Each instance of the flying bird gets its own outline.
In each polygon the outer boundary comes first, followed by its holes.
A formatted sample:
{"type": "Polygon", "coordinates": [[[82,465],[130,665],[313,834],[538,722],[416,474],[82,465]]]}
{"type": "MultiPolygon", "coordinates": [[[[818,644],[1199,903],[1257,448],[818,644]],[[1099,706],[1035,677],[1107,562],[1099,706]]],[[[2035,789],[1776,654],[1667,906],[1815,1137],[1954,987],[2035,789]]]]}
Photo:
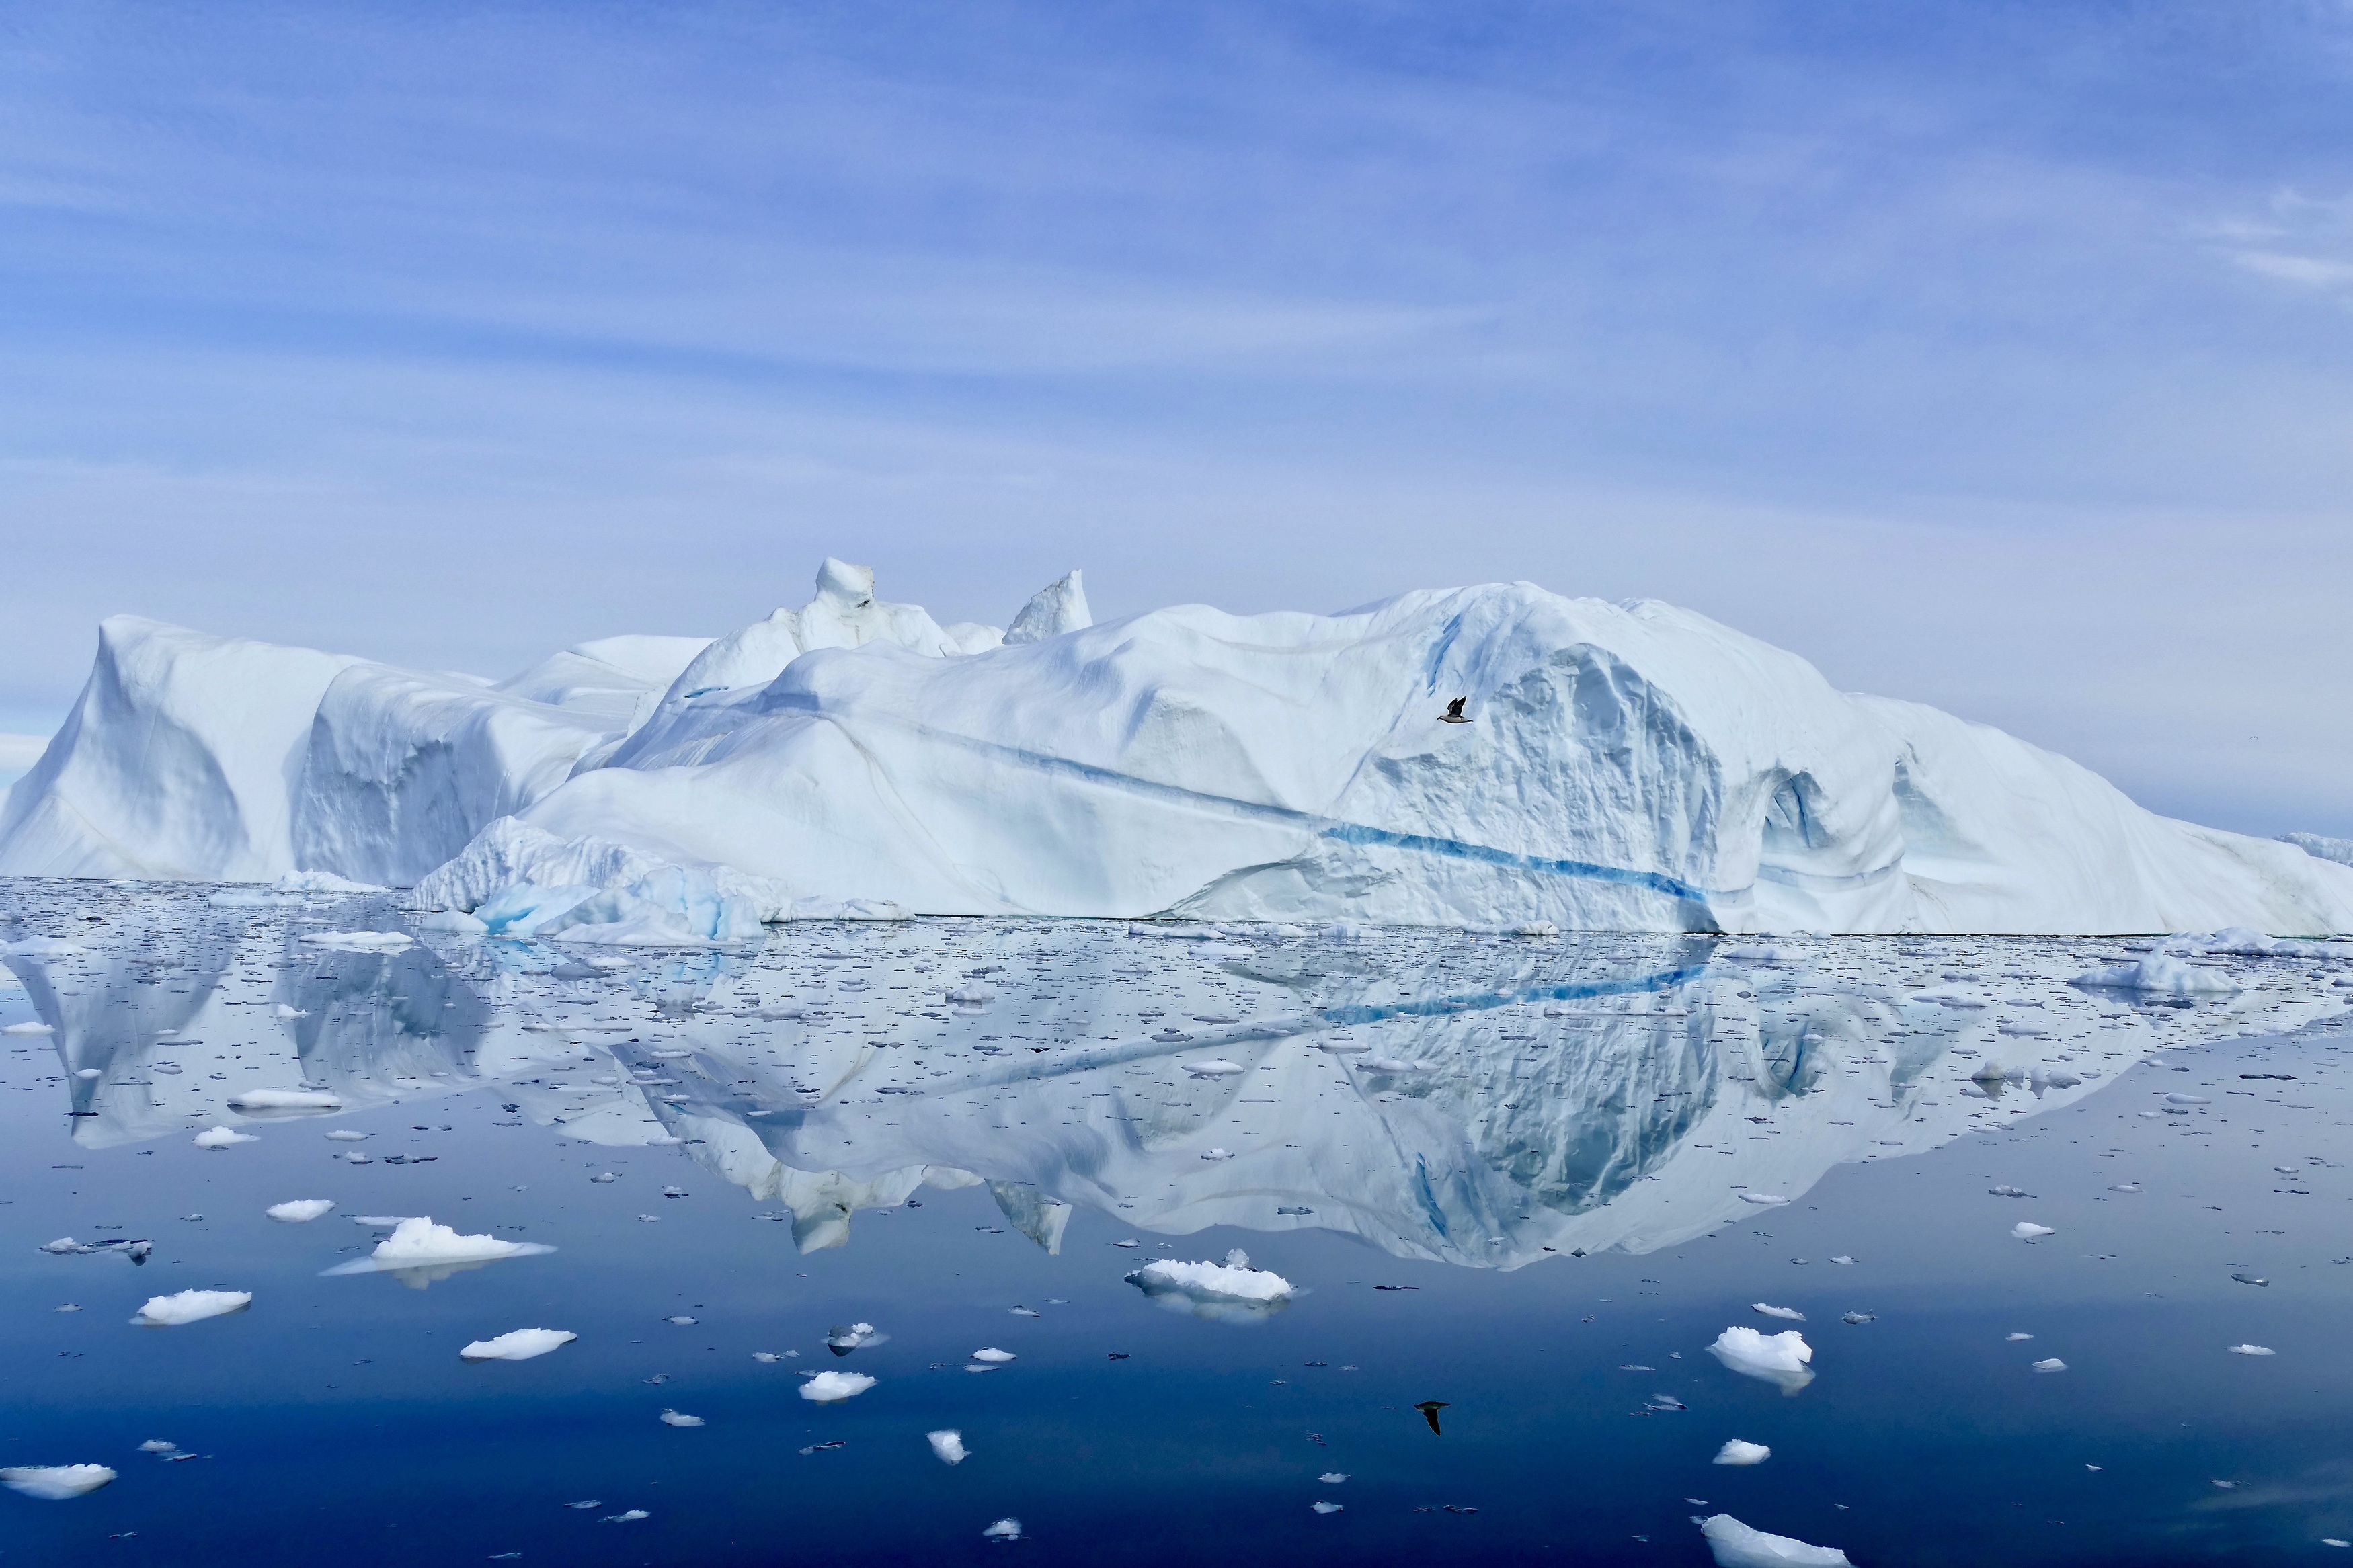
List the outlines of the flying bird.
{"type": "Polygon", "coordinates": [[[1444,713],[1440,716],[1440,721],[1453,723],[1467,723],[1474,721],[1463,712],[1467,698],[1458,697],[1450,701],[1444,713]]]}
{"type": "Polygon", "coordinates": [[[1448,1402],[1433,1401],[1422,1401],[1413,1406],[1423,1415],[1432,1433],[1442,1436],[1438,1412],[1449,1406],[1448,1402]]]}

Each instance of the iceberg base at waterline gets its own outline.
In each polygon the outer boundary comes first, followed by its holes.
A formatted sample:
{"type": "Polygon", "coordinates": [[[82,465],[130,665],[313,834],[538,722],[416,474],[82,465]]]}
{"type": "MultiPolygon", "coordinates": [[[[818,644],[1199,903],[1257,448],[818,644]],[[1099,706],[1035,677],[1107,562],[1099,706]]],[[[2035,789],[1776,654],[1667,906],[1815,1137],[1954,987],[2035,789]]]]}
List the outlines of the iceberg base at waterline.
{"type": "Polygon", "coordinates": [[[351,1260],[322,1271],[329,1277],[383,1272],[394,1273],[405,1283],[418,1289],[455,1274],[507,1259],[551,1253],[556,1249],[544,1244],[511,1242],[486,1235],[463,1235],[426,1216],[400,1217],[389,1237],[377,1245],[367,1258],[351,1260]]]}
{"type": "MultiPolygon", "coordinates": [[[[119,617],[104,624],[91,679],[65,726],[0,808],[0,874],[280,882],[314,897],[397,885],[445,931],[628,945],[725,945],[779,920],[955,915],[1354,921],[1542,933],[1563,930],[2099,933],[2198,930],[2307,936],[2353,930],[2353,869],[2295,847],[2159,818],[2068,760],[1917,704],[1837,692],[1807,661],[1672,605],[1567,598],[1525,583],[1411,592],[1343,615],[1234,615],[1187,605],[1093,625],[1074,574],[1039,595],[1003,634],[877,598],[871,570],[828,560],[811,601],[718,638],[624,636],[577,645],[503,682],[474,681],[119,617]]],[[[399,933],[331,931],[305,940],[357,952],[399,950],[399,933]]]]}

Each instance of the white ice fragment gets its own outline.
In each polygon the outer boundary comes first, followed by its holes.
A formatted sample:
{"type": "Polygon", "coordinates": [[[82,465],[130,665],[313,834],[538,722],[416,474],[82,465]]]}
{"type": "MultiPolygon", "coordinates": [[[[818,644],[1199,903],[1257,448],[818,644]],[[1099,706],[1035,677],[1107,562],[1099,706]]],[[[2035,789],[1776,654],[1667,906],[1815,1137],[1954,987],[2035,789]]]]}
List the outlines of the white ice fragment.
{"type": "Polygon", "coordinates": [[[1783,1206],[1791,1201],[1788,1197],[1776,1194],[1741,1190],[1735,1194],[1743,1202],[1762,1206],[1783,1206]]]}
{"type": "Polygon", "coordinates": [[[1327,1500],[1318,1500],[1311,1505],[1313,1510],[1320,1515],[1325,1515],[1342,1510],[1345,1505],[1327,1500]]]}
{"type": "Polygon", "coordinates": [[[1841,1550],[1811,1545],[1790,1538],[1757,1531],[1728,1514],[1716,1514],[1701,1521],[1701,1529],[1719,1568],[1852,1568],[1851,1561],[1841,1550]]]}
{"type": "Polygon", "coordinates": [[[2035,1336],[2030,1332],[2017,1331],[2006,1335],[2006,1342],[2020,1342],[2032,1340],[2035,1336]]]}
{"type": "Polygon", "coordinates": [[[2010,1234],[2015,1239],[2032,1240],[2056,1234],[2055,1228],[2021,1220],[2013,1226],[2010,1234]]]}
{"type": "Polygon", "coordinates": [[[1219,1058],[1214,1058],[1207,1061],[1183,1063],[1184,1070],[1196,1077],[1208,1078],[1218,1078],[1240,1074],[1247,1070],[1242,1065],[1219,1058]]]}
{"type": "Polygon", "coordinates": [[[259,1141],[258,1135],[240,1133],[226,1126],[216,1125],[195,1135],[192,1141],[195,1147],[210,1151],[222,1151],[241,1143],[259,1141]]]}
{"type": "Polygon", "coordinates": [[[1021,1539],[1021,1527],[1018,1518],[1006,1517],[989,1525],[982,1532],[983,1538],[1001,1542],[1010,1542],[1021,1539]]]}
{"type": "Polygon", "coordinates": [[[984,1347],[973,1352],[970,1359],[976,1362],[993,1364],[1000,1364],[1009,1363],[1017,1359],[1017,1354],[994,1347],[984,1347]]]}
{"type": "Polygon", "coordinates": [[[1833,1265],[1852,1266],[1855,1260],[1850,1256],[1846,1255],[1835,1255],[1829,1259],[1833,1265]]]}
{"type": "Polygon", "coordinates": [[[330,1141],[343,1142],[361,1142],[371,1134],[350,1130],[340,1129],[326,1132],[323,1136],[330,1141]]]}
{"type": "Polygon", "coordinates": [[[110,1468],[96,1464],[0,1468],[0,1485],[24,1495],[44,1500],[67,1500],[100,1489],[117,1479],[117,1473],[110,1468]]]}
{"type": "Polygon", "coordinates": [[[2228,1347],[2229,1352],[2246,1356],[2269,1357],[2276,1353],[2272,1348],[2250,1343],[2242,1343],[2228,1347]]]}
{"type": "Polygon", "coordinates": [[[540,1244],[510,1242],[487,1235],[461,1235],[448,1226],[436,1223],[428,1216],[402,1217],[390,1236],[379,1242],[369,1258],[339,1265],[324,1272],[332,1276],[407,1268],[425,1268],[441,1265],[483,1262],[552,1252],[554,1248],[540,1244]]]}
{"type": "Polygon", "coordinates": [[[282,1223],[305,1223],[322,1217],[336,1207],[334,1200],[320,1199],[302,1199],[285,1202],[269,1206],[265,1212],[268,1218],[282,1223]]]}
{"type": "Polygon", "coordinates": [[[541,1328],[531,1328],[512,1331],[489,1340],[470,1342],[458,1352],[465,1361],[523,1361],[545,1354],[578,1338],[575,1332],[541,1328]]]}
{"type": "Polygon", "coordinates": [[[233,1094],[227,1102],[234,1108],[241,1110],[340,1110],[343,1106],[341,1098],[330,1091],[293,1090],[272,1089],[250,1089],[233,1094]]]}
{"type": "Polygon", "coordinates": [[[1736,1438],[1725,1441],[1711,1462],[1720,1466],[1747,1467],[1761,1464],[1771,1458],[1772,1449],[1767,1446],[1736,1438]]]}
{"type": "Polygon", "coordinates": [[[46,1023],[35,1021],[16,1023],[0,1027],[0,1034],[22,1037],[45,1036],[53,1035],[56,1031],[54,1026],[46,1023]]]}
{"type": "Polygon", "coordinates": [[[998,994],[995,987],[983,981],[974,981],[946,993],[946,1001],[962,1005],[980,1006],[996,1000],[998,994]]]}
{"type": "Polygon", "coordinates": [[[385,953],[401,952],[414,944],[414,939],[403,932],[369,931],[340,932],[316,932],[305,934],[301,941],[339,951],[385,953]]]}
{"type": "Polygon", "coordinates": [[[1799,1331],[1792,1330],[1767,1336],[1752,1328],[1736,1326],[1726,1328],[1708,1348],[1725,1367],[1742,1374],[1778,1384],[1785,1394],[1794,1394],[1811,1382],[1816,1374],[1809,1368],[1813,1352],[1799,1331]]]}
{"type": "Polygon", "coordinates": [[[2053,1357],[2036,1361],[2031,1365],[2031,1370],[2038,1373],[2053,1373],[2067,1371],[2067,1364],[2061,1359],[2053,1357]]]}
{"type": "Polygon", "coordinates": [[[1346,1472],[1329,1471],[1320,1475],[1317,1479],[1322,1484],[1344,1484],[1349,1478],[1346,1472]]]}
{"type": "Polygon", "coordinates": [[[801,1398],[817,1403],[831,1403],[850,1398],[873,1386],[876,1381],[873,1377],[861,1373],[828,1370],[817,1373],[804,1382],[799,1390],[801,1398]]]}
{"type": "Polygon", "coordinates": [[[311,1016],[306,1010],[299,1009],[281,1002],[274,1006],[274,1016],[282,1021],[291,1021],[311,1016]]]}
{"type": "Polygon", "coordinates": [[[148,1300],[131,1321],[136,1326],[177,1326],[248,1309],[253,1299],[250,1292],[209,1289],[187,1289],[170,1295],[160,1295],[148,1300]]]}
{"type": "Polygon", "coordinates": [[[74,1075],[77,1079],[95,1079],[104,1076],[101,1069],[92,1068],[77,1069],[74,1075]]]}
{"type": "Polygon", "coordinates": [[[1775,1306],[1759,1301],[1752,1304],[1752,1310],[1760,1314],[1792,1321],[1804,1321],[1807,1316],[1801,1311],[1791,1308],[1775,1306]]]}
{"type": "Polygon", "coordinates": [[[167,1440],[149,1439],[139,1445],[137,1451],[149,1454],[167,1454],[180,1451],[177,1444],[167,1440]]]}
{"type": "Polygon", "coordinates": [[[663,1424],[676,1427],[700,1427],[705,1424],[703,1418],[681,1413],[673,1409],[664,1408],[657,1418],[663,1424]]]}
{"type": "Polygon", "coordinates": [[[1232,1152],[1222,1147],[1214,1147],[1202,1152],[1198,1157],[1206,1161],[1219,1162],[1231,1159],[1235,1157],[1232,1152]]]}
{"type": "Polygon", "coordinates": [[[1236,1248],[1225,1265],[1169,1259],[1155,1260],[1124,1277],[1157,1303],[1204,1317],[1239,1319],[1265,1315],[1287,1304],[1294,1289],[1291,1283],[1273,1271],[1250,1268],[1246,1256],[1236,1248]]]}
{"type": "Polygon", "coordinates": [[[2172,994],[2220,994],[2238,992],[2242,988],[2225,974],[2210,968],[2187,964],[2179,958],[2162,952],[2152,952],[2132,963],[2091,971],[2075,977],[2070,984],[2082,988],[2124,990],[2172,994]]]}
{"type": "Polygon", "coordinates": [[[926,1439],[936,1458],[949,1466],[960,1464],[968,1455],[968,1450],[963,1441],[959,1431],[955,1429],[940,1429],[925,1433],[926,1439]]]}

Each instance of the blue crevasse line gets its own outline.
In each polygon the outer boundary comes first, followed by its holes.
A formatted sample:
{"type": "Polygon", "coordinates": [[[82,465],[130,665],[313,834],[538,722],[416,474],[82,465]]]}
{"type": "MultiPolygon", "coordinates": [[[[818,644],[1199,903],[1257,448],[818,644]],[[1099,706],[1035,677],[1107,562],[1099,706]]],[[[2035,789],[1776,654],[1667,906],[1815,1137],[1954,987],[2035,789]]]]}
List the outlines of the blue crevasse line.
{"type": "Polygon", "coordinates": [[[1341,842],[1403,848],[1520,869],[1645,888],[1682,900],[1704,903],[1712,895],[1709,891],[1662,873],[1634,870],[1575,860],[1533,857],[1458,840],[1390,831],[1356,824],[1335,823],[1323,829],[1323,837],[1341,842]]]}
{"type": "Polygon", "coordinates": [[[1445,658],[1457,639],[1461,628],[1462,616],[1459,613],[1449,620],[1429,658],[1426,672],[1426,692],[1435,696],[1437,677],[1445,658]]]}
{"type": "Polygon", "coordinates": [[[1361,1004],[1317,1010],[1313,1016],[1336,1026],[1367,1024],[1402,1016],[1428,1016],[1497,1008],[1538,1000],[1566,1001],[1664,991],[1695,981],[1708,973],[1704,963],[1616,980],[1528,987],[1515,991],[1437,997],[1391,1005],[1361,1004]]]}

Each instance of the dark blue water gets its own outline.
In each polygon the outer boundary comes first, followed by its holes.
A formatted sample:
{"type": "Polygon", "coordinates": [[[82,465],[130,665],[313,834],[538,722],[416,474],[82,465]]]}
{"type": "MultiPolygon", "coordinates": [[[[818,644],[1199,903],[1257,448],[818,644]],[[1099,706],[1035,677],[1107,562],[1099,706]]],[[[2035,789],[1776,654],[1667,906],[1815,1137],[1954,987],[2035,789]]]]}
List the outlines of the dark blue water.
{"type": "Polygon", "coordinates": [[[0,1492],[0,1556],[27,1563],[698,1563],[1233,1560],[1706,1563],[1694,1517],[1719,1512],[1874,1563],[2305,1562],[2353,1537],[2353,1221],[2331,963],[2239,960],[2240,996],[2198,1008],[2148,1008],[2063,985],[2112,943],[1818,942],[1733,960],[1704,940],[1223,932],[1204,944],[1118,927],[944,923],[791,931],[744,954],[642,954],[606,975],[566,952],[428,939],[399,954],[335,952],[304,935],[402,924],[382,901],[223,908],[194,890],[0,883],[0,937],[69,937],[83,952],[10,956],[0,1024],[47,1023],[54,1034],[1,1036],[0,1465],[108,1464],[115,1482],[62,1503],[0,1492]],[[417,1215],[554,1248],[413,1287],[393,1274],[322,1278],[385,1235],[351,1215],[417,1215]],[[1240,1323],[1166,1310],[1123,1279],[1152,1257],[1218,1260],[1236,1247],[1298,1288],[1287,1309],[1240,1323]],[[1728,1325],[1803,1331],[1817,1377],[1794,1396],[1722,1367],[1704,1349],[1728,1325]],[[142,1300],[191,1287],[251,1290],[250,1310],[166,1330],[128,1324],[142,1300]],[[461,1343],[534,1325],[580,1335],[536,1361],[464,1364],[461,1343]],[[230,1093],[326,1083],[341,1114],[240,1117],[230,1093]],[[842,1404],[800,1399],[801,1373],[835,1366],[878,1381],[842,1404]],[[148,1260],[37,1250],[65,1237],[153,1239],[148,1260]],[[266,1206],[311,1196],[339,1206],[309,1225],[270,1222],[266,1206]],[[886,1337],[837,1358],[828,1329],[861,1321],[886,1337]],[[1774,1449],[1749,1468],[1709,1462],[1733,1436],[1774,1449]],[[998,994],[977,1008],[944,1000],[976,968],[998,994]],[[945,1467],[923,1435],[957,1427],[972,1457],[945,1467]],[[220,1152],[190,1142],[216,1123],[259,1136],[220,1152]],[[1180,1065],[1216,1057],[1246,1071],[1196,1080],[1180,1065]],[[982,1345],[1018,1357],[986,1374],[965,1370],[982,1345]],[[1916,999],[1976,984],[1986,1007],[1916,999]],[[150,1438],[201,1457],[172,1463],[137,1451],[150,1438]]]}

